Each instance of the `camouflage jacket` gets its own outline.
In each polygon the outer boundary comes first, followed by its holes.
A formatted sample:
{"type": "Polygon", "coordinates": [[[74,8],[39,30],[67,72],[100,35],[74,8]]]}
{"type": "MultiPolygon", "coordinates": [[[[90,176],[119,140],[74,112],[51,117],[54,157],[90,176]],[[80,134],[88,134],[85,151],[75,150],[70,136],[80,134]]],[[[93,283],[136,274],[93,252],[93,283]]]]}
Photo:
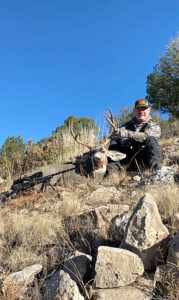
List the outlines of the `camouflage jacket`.
{"type": "Polygon", "coordinates": [[[153,122],[152,118],[150,116],[149,119],[145,122],[139,123],[138,124],[136,119],[135,116],[132,120],[122,125],[120,128],[122,128],[122,127],[128,130],[128,137],[129,139],[133,139],[138,142],[143,142],[150,136],[154,137],[158,140],[161,136],[161,129],[159,125],[157,123],[153,122]]]}

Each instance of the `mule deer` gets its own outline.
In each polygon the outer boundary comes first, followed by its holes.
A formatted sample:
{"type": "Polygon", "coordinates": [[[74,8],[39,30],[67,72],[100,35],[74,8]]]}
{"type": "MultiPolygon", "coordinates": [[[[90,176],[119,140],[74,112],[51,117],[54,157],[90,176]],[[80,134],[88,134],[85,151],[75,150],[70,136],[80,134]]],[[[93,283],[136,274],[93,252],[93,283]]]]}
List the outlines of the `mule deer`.
{"type": "Polygon", "coordinates": [[[108,162],[108,158],[109,158],[113,161],[119,161],[125,158],[126,156],[127,155],[118,151],[114,151],[108,150],[108,148],[111,138],[115,135],[116,129],[114,122],[114,118],[111,110],[109,107],[110,115],[106,114],[105,112],[104,116],[108,122],[109,122],[112,127],[112,133],[107,137],[105,141],[98,146],[91,147],[91,146],[83,142],[78,139],[78,133],[75,135],[73,131],[73,121],[71,118],[70,126],[70,130],[72,135],[74,139],[77,143],[82,145],[89,149],[89,151],[79,156],[75,157],[75,162],[77,167],[77,171],[82,175],[95,177],[100,177],[102,178],[106,174],[108,162]]]}

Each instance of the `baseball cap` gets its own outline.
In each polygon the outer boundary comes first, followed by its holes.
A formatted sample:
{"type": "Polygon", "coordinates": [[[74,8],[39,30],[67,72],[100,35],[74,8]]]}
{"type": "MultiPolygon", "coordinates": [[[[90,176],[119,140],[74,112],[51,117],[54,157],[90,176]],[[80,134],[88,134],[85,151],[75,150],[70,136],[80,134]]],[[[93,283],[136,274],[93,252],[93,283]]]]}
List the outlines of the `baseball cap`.
{"type": "Polygon", "coordinates": [[[135,104],[135,108],[142,107],[149,107],[149,103],[148,100],[144,99],[140,99],[136,101],[135,104]]]}

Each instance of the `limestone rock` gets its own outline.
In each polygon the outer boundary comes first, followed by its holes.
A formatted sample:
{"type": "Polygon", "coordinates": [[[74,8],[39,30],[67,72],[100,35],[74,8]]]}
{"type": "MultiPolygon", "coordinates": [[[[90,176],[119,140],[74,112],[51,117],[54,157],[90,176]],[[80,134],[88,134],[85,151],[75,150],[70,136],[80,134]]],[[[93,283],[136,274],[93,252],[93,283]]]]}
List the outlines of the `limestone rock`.
{"type": "Polygon", "coordinates": [[[85,236],[90,244],[91,249],[95,251],[99,246],[103,244],[103,237],[113,241],[115,237],[121,241],[122,237],[123,238],[125,226],[127,221],[126,217],[129,211],[129,205],[110,204],[106,204],[95,208],[86,213],[79,216],[77,222],[81,232],[83,236],[85,236]],[[118,226],[116,228],[113,222],[115,218],[119,217],[121,222],[118,222],[118,226]]]}
{"type": "Polygon", "coordinates": [[[98,229],[102,228],[102,227],[110,224],[112,219],[117,216],[120,216],[129,211],[129,206],[127,205],[117,205],[109,204],[107,205],[99,206],[90,212],[95,224],[95,228],[99,228],[98,229]]]}
{"type": "Polygon", "coordinates": [[[158,265],[155,272],[154,277],[153,283],[153,287],[156,288],[158,284],[162,283],[164,278],[165,278],[165,275],[166,269],[164,265],[158,265]]]}
{"type": "Polygon", "coordinates": [[[171,165],[173,166],[163,166],[159,169],[155,171],[151,176],[150,174],[150,180],[153,182],[158,183],[162,183],[170,181],[174,181],[174,175],[177,170],[177,166],[175,165],[171,165]]]}
{"type": "Polygon", "coordinates": [[[109,237],[110,239],[118,241],[123,239],[126,229],[126,227],[131,216],[131,211],[127,210],[129,211],[125,211],[119,215],[115,217],[111,220],[111,224],[109,230],[109,237]]]}
{"type": "Polygon", "coordinates": [[[133,299],[142,300],[148,300],[152,299],[152,297],[145,294],[145,293],[142,289],[134,287],[135,286],[124,286],[126,287],[122,287],[114,289],[103,289],[95,290],[91,299],[92,300],[104,300],[108,299],[113,300],[135,300],[133,299]]]}
{"type": "Polygon", "coordinates": [[[92,296],[91,300],[107,300],[105,299],[114,300],[135,300],[133,299],[142,300],[150,300],[152,299],[153,291],[153,281],[148,276],[143,276],[138,278],[133,284],[113,289],[94,289],[92,292],[92,296]]]}
{"type": "Polygon", "coordinates": [[[46,299],[55,300],[83,300],[84,298],[80,293],[78,288],[75,282],[71,279],[69,275],[62,270],[54,273],[49,279],[45,281],[46,292],[44,298],[43,296],[43,300],[48,300],[46,299]]]}
{"type": "Polygon", "coordinates": [[[96,275],[95,279],[96,287],[103,288],[109,288],[123,286],[127,285],[135,281],[137,277],[142,275],[144,271],[142,260],[135,254],[127,250],[112,247],[100,246],[98,249],[97,261],[95,267],[96,275]]]}
{"type": "Polygon", "coordinates": [[[136,207],[129,221],[124,238],[121,244],[121,247],[129,250],[139,255],[142,259],[144,264],[145,270],[152,270],[156,267],[156,262],[166,255],[162,251],[164,248],[166,252],[169,233],[167,228],[163,224],[156,203],[151,195],[147,194],[141,198],[136,207]],[[160,251],[158,250],[160,246],[160,251]]]}
{"type": "Polygon", "coordinates": [[[103,187],[99,187],[88,196],[87,198],[90,203],[95,203],[93,202],[100,203],[110,203],[110,201],[119,201],[119,200],[121,197],[121,192],[114,187],[109,187],[101,186],[103,187]]]}
{"type": "Polygon", "coordinates": [[[35,275],[42,271],[42,266],[38,264],[36,264],[29,267],[24,268],[22,271],[16,272],[11,274],[7,277],[6,278],[3,283],[3,292],[5,293],[8,291],[9,287],[13,288],[13,289],[18,291],[20,293],[25,291],[28,284],[32,283],[34,280],[35,275]]]}
{"type": "Polygon", "coordinates": [[[74,253],[69,255],[65,260],[63,266],[64,271],[69,274],[71,279],[73,280],[77,283],[81,280],[85,278],[85,277],[89,277],[91,268],[92,257],[89,255],[76,251],[74,253]]]}

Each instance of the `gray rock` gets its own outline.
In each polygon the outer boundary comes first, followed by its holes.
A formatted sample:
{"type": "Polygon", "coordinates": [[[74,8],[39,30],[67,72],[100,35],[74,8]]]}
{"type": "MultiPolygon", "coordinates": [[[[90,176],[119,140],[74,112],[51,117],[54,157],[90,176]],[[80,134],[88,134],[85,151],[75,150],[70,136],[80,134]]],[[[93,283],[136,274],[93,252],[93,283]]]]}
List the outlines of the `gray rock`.
{"type": "Polygon", "coordinates": [[[142,300],[151,300],[152,298],[153,291],[152,280],[141,277],[137,282],[135,282],[131,285],[124,286],[119,288],[107,289],[97,289],[93,290],[92,296],[91,300],[107,300],[105,299],[114,300],[135,300],[133,299],[142,300]]]}
{"type": "Polygon", "coordinates": [[[166,269],[164,265],[160,265],[158,266],[157,267],[154,275],[153,286],[155,288],[157,287],[155,286],[159,283],[162,283],[165,276],[165,273],[166,269]]]}
{"type": "Polygon", "coordinates": [[[119,201],[119,200],[121,197],[121,192],[114,187],[109,187],[101,186],[103,187],[99,187],[88,196],[87,199],[90,203],[95,203],[93,202],[100,203],[110,203],[110,201],[119,201]]]}
{"type": "MultiPolygon", "coordinates": [[[[78,225],[83,236],[85,236],[90,244],[91,249],[95,251],[99,246],[103,244],[103,237],[112,240],[116,237],[122,239],[124,232],[124,225],[126,225],[124,220],[129,210],[129,205],[111,204],[107,204],[95,208],[86,213],[83,214],[78,217],[78,225]],[[121,216],[121,228],[117,227],[113,224],[114,219],[121,216]],[[115,233],[117,229],[118,233],[115,233]]],[[[119,221],[118,224],[119,226],[119,221]]]]}
{"type": "Polygon", "coordinates": [[[38,264],[36,264],[29,267],[24,268],[22,271],[16,272],[11,274],[7,277],[6,278],[3,283],[3,292],[6,293],[6,291],[10,288],[8,287],[13,287],[13,289],[18,291],[19,294],[24,293],[28,285],[34,281],[34,279],[35,275],[42,271],[42,266],[38,264]]]}
{"type": "Polygon", "coordinates": [[[126,229],[126,227],[131,216],[131,211],[124,211],[122,214],[115,217],[111,220],[111,223],[109,231],[109,237],[110,239],[118,241],[123,239],[126,229]]]}
{"type": "Polygon", "coordinates": [[[97,229],[102,229],[105,225],[105,228],[108,224],[108,227],[113,219],[113,218],[118,217],[124,214],[129,211],[129,206],[127,205],[123,205],[115,204],[117,205],[111,204],[106,205],[100,206],[90,211],[90,213],[94,221],[95,227],[97,229]]]}
{"type": "Polygon", "coordinates": [[[92,257],[83,253],[76,251],[72,254],[71,254],[66,258],[65,259],[63,266],[63,270],[70,275],[70,278],[76,282],[77,283],[78,283],[86,277],[87,279],[90,275],[91,267],[92,257]]]}
{"type": "Polygon", "coordinates": [[[164,258],[164,251],[161,249],[167,249],[167,245],[163,242],[168,242],[167,238],[169,235],[168,229],[163,225],[156,203],[151,195],[147,194],[141,198],[136,207],[128,223],[125,235],[123,240],[121,244],[121,247],[129,250],[139,255],[142,259],[144,264],[145,270],[153,270],[156,266],[157,262],[164,258]]]}
{"type": "Polygon", "coordinates": [[[117,248],[102,246],[98,248],[97,262],[96,260],[95,269],[96,273],[95,280],[96,287],[103,288],[112,288],[127,285],[135,281],[137,277],[142,275],[144,271],[142,260],[135,254],[127,250],[117,248]]]}
{"type": "Polygon", "coordinates": [[[83,300],[84,298],[80,293],[78,288],[75,282],[71,279],[69,275],[62,270],[54,273],[49,279],[45,280],[44,286],[45,288],[45,295],[42,300],[56,300],[54,299],[63,300],[83,300]]]}
{"type": "Polygon", "coordinates": [[[151,176],[150,174],[150,180],[153,182],[158,183],[162,183],[170,181],[174,181],[174,175],[177,170],[177,166],[175,165],[171,165],[173,166],[162,166],[159,170],[155,171],[151,176]]]}

